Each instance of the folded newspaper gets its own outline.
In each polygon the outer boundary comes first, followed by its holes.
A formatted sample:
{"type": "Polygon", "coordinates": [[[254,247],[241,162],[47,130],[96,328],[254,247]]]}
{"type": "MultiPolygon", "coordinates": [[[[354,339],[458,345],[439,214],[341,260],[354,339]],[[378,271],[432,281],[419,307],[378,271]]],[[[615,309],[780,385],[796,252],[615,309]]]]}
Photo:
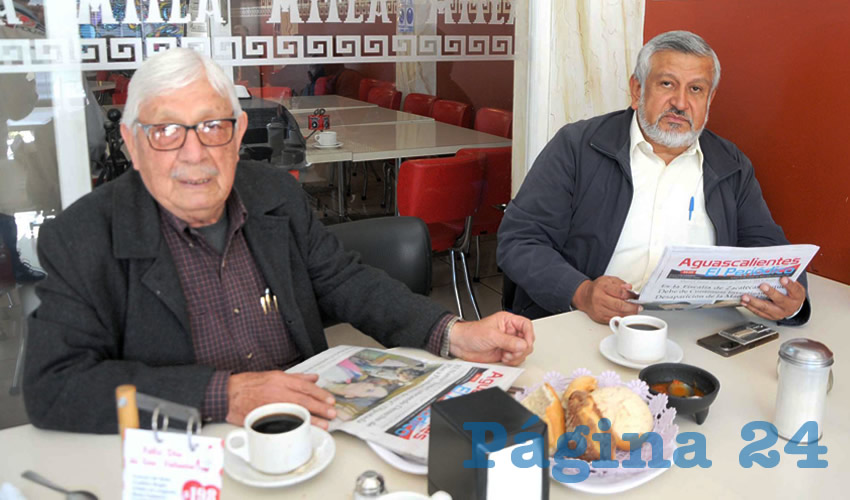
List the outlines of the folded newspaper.
{"type": "Polygon", "coordinates": [[[815,245],[802,244],[762,247],[686,246],[666,247],[647,283],[640,292],[639,298],[633,301],[648,309],[670,310],[738,306],[743,293],[763,300],[767,296],[758,288],[763,282],[784,293],[786,289],[779,283],[782,276],[796,281],[820,248],[815,245]]]}
{"type": "Polygon", "coordinates": [[[459,396],[492,387],[500,387],[506,391],[524,370],[517,368],[459,361],[430,361],[379,349],[350,346],[338,346],[321,353],[287,370],[293,373],[315,373],[319,375],[318,385],[335,395],[338,415],[330,424],[330,431],[341,430],[365,440],[381,445],[407,459],[420,463],[427,463],[430,409],[433,402],[459,396]]]}

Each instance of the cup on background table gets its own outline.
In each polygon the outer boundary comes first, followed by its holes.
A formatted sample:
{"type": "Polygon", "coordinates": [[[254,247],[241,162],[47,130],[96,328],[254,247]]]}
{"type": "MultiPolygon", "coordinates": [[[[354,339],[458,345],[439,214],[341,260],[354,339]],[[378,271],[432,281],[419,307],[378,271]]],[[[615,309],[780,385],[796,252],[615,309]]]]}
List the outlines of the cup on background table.
{"type": "Polygon", "coordinates": [[[305,407],[289,403],[274,403],[261,406],[253,410],[246,416],[243,429],[238,429],[230,432],[224,440],[227,450],[243,459],[255,469],[266,474],[283,474],[298,468],[309,460],[312,454],[310,413],[305,407]]]}
{"type": "Polygon", "coordinates": [[[637,362],[647,362],[656,361],[664,358],[666,353],[667,333],[667,323],[656,317],[644,315],[633,315],[625,317],[613,317],[608,324],[615,334],[618,353],[625,358],[637,362]]]}
{"type": "Polygon", "coordinates": [[[316,134],[316,139],[319,145],[326,146],[334,146],[338,144],[337,133],[333,131],[326,130],[316,134]]]}

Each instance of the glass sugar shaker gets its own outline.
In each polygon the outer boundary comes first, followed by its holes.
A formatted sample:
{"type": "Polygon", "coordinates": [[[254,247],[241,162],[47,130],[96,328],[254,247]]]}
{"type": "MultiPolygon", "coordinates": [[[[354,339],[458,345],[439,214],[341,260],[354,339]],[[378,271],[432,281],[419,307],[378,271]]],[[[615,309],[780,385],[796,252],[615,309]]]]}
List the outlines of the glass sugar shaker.
{"type": "Polygon", "coordinates": [[[823,431],[823,420],[830,373],[834,360],[833,352],[822,343],[806,338],[796,338],[784,342],[779,348],[779,374],[774,423],[780,437],[790,440],[802,425],[808,421],[817,421],[819,438],[823,431]]]}
{"type": "Polygon", "coordinates": [[[383,476],[379,473],[371,470],[367,470],[358,477],[356,481],[353,497],[354,500],[373,500],[379,498],[387,492],[383,476]]]}

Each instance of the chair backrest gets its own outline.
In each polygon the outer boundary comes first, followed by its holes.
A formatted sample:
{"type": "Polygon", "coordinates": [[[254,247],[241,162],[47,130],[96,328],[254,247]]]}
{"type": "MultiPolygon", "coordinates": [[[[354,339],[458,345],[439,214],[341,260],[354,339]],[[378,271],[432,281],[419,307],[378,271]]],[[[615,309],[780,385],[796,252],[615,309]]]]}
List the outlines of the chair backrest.
{"type": "Polygon", "coordinates": [[[128,89],[130,79],[123,75],[119,74],[111,74],[108,80],[115,82],[116,86],[112,93],[112,104],[126,104],[128,89]]]}
{"type": "Polygon", "coordinates": [[[329,93],[328,89],[329,85],[329,77],[319,77],[316,81],[314,87],[314,95],[325,95],[329,93]]]}
{"type": "Polygon", "coordinates": [[[439,99],[433,104],[431,116],[438,121],[454,125],[469,128],[471,124],[472,116],[472,109],[470,105],[455,101],[439,99]]]}
{"type": "Polygon", "coordinates": [[[292,89],[289,87],[265,86],[260,88],[262,97],[263,99],[279,100],[284,98],[288,98],[292,97],[292,89]]]}
{"type": "Polygon", "coordinates": [[[358,252],[363,263],[383,270],[393,278],[405,283],[414,293],[428,295],[431,290],[432,266],[430,237],[427,227],[420,218],[413,217],[383,217],[344,223],[328,226],[328,231],[337,236],[346,250],[358,252]]]}
{"type": "Polygon", "coordinates": [[[488,148],[466,149],[459,150],[456,155],[460,157],[465,156],[482,156],[485,161],[485,182],[484,193],[482,197],[482,206],[490,206],[508,203],[511,198],[512,146],[498,148],[488,148]]]}
{"type": "Polygon", "coordinates": [[[367,102],[389,109],[397,110],[400,108],[401,98],[401,92],[388,87],[381,87],[375,86],[370,89],[367,99],[367,102]]]}
{"type": "Polygon", "coordinates": [[[483,132],[507,138],[511,138],[512,134],[512,113],[508,111],[495,108],[482,108],[477,111],[475,118],[474,129],[483,132]]]}
{"type": "Polygon", "coordinates": [[[397,193],[399,214],[418,217],[429,223],[456,221],[473,215],[480,203],[483,188],[484,160],[480,155],[467,155],[463,157],[456,157],[408,160],[402,163],[399,171],[397,193]]]}
{"type": "Polygon", "coordinates": [[[437,101],[437,97],[432,95],[417,93],[410,93],[405,98],[403,107],[403,111],[423,116],[431,116],[433,104],[437,101]]]}
{"type": "Polygon", "coordinates": [[[363,101],[367,100],[370,89],[375,86],[378,82],[378,80],[370,78],[362,78],[360,81],[359,91],[358,94],[359,100],[363,101]]]}

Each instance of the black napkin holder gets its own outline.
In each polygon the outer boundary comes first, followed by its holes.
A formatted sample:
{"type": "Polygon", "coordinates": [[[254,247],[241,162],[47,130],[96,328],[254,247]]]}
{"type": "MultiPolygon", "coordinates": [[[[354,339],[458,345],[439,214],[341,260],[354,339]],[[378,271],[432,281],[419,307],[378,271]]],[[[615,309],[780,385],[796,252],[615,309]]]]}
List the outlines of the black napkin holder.
{"type": "MultiPolygon", "coordinates": [[[[527,493],[537,489],[530,481],[541,481],[540,499],[549,500],[549,468],[536,465],[521,470],[512,463],[494,462],[499,469],[481,466],[490,454],[529,440],[529,433],[540,435],[530,446],[538,446],[535,456],[546,457],[547,425],[500,388],[492,388],[455,398],[435,402],[431,407],[428,470],[428,493],[432,494],[441,490],[447,492],[455,499],[488,500],[488,479],[496,481],[494,474],[500,474],[500,480],[517,472],[525,489],[522,499],[537,500],[527,493]],[[501,425],[505,432],[503,441],[491,432],[486,432],[481,443],[481,424],[475,432],[469,427],[464,430],[464,423],[483,422],[487,426],[501,425]],[[473,439],[478,441],[475,445],[480,452],[476,463],[473,439]],[[478,467],[464,467],[465,460],[468,466],[478,464],[478,467]]],[[[509,494],[505,492],[494,496],[500,498],[510,498],[509,494]]]]}

